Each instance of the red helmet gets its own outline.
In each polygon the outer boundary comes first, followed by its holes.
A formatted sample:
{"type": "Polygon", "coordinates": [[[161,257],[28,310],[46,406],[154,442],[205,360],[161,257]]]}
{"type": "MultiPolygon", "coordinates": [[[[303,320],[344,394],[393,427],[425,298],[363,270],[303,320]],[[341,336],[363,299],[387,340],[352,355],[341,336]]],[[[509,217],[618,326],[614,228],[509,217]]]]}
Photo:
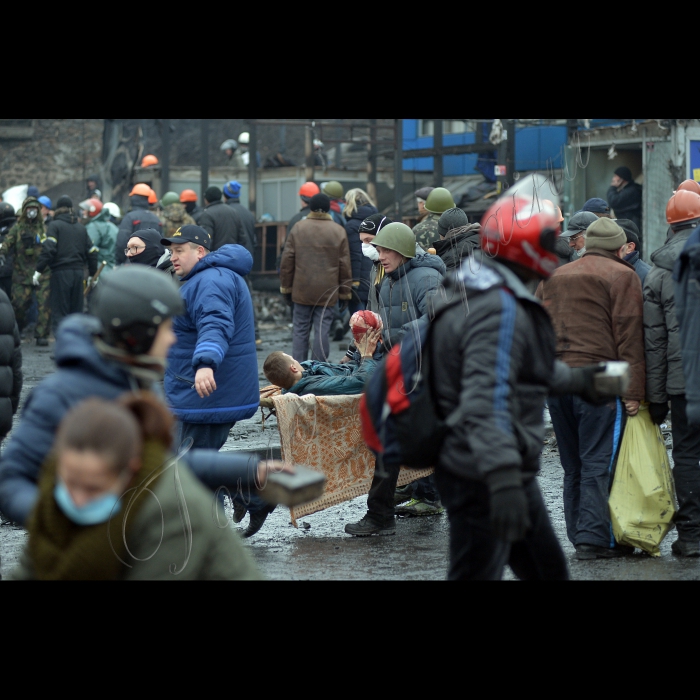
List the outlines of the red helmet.
{"type": "Polygon", "coordinates": [[[694,192],[700,196],[700,184],[693,180],[686,180],[678,187],[678,191],[689,191],[694,192]]]}
{"type": "Polygon", "coordinates": [[[316,195],[320,193],[320,189],[318,185],[313,182],[306,182],[301,188],[299,192],[299,196],[303,198],[310,199],[316,195]]]}
{"type": "Polygon", "coordinates": [[[490,256],[504,259],[528,269],[545,278],[550,277],[557,268],[559,259],[555,252],[555,242],[561,230],[557,214],[553,204],[544,202],[539,203],[528,197],[517,195],[500,199],[487,213],[482,220],[481,239],[482,249],[490,256]]]}
{"type": "Polygon", "coordinates": [[[97,216],[102,212],[103,208],[103,203],[96,199],[92,198],[81,202],[79,206],[81,210],[85,211],[89,218],[93,218],[97,216]]]}
{"type": "Polygon", "coordinates": [[[700,195],[688,190],[680,190],[672,196],[668,203],[666,212],[668,223],[672,226],[689,225],[693,222],[700,220],[700,195]]]}
{"type": "Polygon", "coordinates": [[[192,202],[196,203],[198,200],[198,196],[194,190],[190,189],[186,189],[181,192],[180,199],[180,203],[188,203],[192,202]]]}

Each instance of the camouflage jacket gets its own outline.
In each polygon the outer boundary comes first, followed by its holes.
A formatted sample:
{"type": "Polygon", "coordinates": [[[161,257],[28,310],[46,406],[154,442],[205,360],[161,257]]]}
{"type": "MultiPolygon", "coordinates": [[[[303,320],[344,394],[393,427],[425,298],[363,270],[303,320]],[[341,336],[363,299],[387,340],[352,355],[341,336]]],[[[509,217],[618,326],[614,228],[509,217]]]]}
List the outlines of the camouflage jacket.
{"type": "Polygon", "coordinates": [[[417,244],[427,251],[429,248],[433,247],[436,242],[440,240],[439,225],[440,215],[434,214],[430,214],[427,218],[417,225],[413,230],[417,244]]]}
{"type": "Polygon", "coordinates": [[[46,238],[45,226],[40,218],[31,224],[23,215],[19,222],[12,227],[6,237],[4,242],[0,247],[0,255],[14,256],[14,263],[13,284],[32,285],[32,280],[35,272],[38,259],[43,249],[43,243],[46,238]]]}
{"type": "Polygon", "coordinates": [[[188,225],[196,225],[195,221],[186,211],[184,205],[178,203],[174,203],[164,208],[161,215],[161,219],[163,226],[163,235],[165,238],[172,237],[177,230],[183,226],[188,225]]]}

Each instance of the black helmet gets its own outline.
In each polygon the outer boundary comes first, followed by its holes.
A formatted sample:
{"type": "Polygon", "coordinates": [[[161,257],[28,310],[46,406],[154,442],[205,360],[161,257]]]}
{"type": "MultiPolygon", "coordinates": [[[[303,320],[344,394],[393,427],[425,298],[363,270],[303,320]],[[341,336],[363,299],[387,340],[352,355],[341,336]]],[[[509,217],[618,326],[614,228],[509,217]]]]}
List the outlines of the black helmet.
{"type": "Polygon", "coordinates": [[[184,306],[178,286],[169,275],[149,267],[133,265],[118,268],[101,280],[95,292],[91,312],[101,321],[103,329],[102,338],[106,344],[135,356],[147,354],[153,345],[159,327],[165,320],[184,313],[184,306]]]}
{"type": "Polygon", "coordinates": [[[0,222],[3,222],[7,220],[16,218],[16,213],[14,207],[10,204],[6,202],[0,202],[0,222]]]}

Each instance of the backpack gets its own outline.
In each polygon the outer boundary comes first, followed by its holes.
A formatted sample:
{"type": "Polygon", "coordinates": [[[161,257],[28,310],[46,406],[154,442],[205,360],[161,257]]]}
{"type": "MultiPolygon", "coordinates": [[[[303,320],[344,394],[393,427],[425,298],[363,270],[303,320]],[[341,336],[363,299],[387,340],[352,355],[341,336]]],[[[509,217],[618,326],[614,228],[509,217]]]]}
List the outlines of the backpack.
{"type": "Polygon", "coordinates": [[[393,348],[376,371],[368,381],[360,406],[360,411],[364,441],[377,458],[379,471],[383,471],[382,467],[404,467],[414,469],[423,469],[436,466],[445,436],[459,421],[459,410],[446,419],[441,416],[431,387],[432,377],[431,339],[435,322],[448,310],[462,303],[461,299],[450,303],[440,309],[433,320],[418,323],[416,329],[407,334],[401,344],[393,348]]]}

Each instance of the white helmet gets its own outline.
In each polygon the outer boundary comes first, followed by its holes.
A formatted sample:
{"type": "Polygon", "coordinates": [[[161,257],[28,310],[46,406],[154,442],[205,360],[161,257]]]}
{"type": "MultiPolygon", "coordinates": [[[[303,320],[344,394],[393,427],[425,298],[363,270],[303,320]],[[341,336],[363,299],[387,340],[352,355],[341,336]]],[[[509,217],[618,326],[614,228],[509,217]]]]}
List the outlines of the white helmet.
{"type": "Polygon", "coordinates": [[[313,144],[315,148],[323,148],[324,146],[323,142],[322,141],[318,139],[314,139],[313,144]]]}
{"type": "Polygon", "coordinates": [[[242,145],[249,145],[250,141],[250,135],[248,132],[244,132],[240,134],[238,139],[238,143],[242,145]]]}
{"type": "Polygon", "coordinates": [[[116,204],[112,202],[107,202],[109,203],[104,204],[104,209],[108,210],[111,216],[117,219],[121,218],[121,213],[120,208],[116,204]]]}

